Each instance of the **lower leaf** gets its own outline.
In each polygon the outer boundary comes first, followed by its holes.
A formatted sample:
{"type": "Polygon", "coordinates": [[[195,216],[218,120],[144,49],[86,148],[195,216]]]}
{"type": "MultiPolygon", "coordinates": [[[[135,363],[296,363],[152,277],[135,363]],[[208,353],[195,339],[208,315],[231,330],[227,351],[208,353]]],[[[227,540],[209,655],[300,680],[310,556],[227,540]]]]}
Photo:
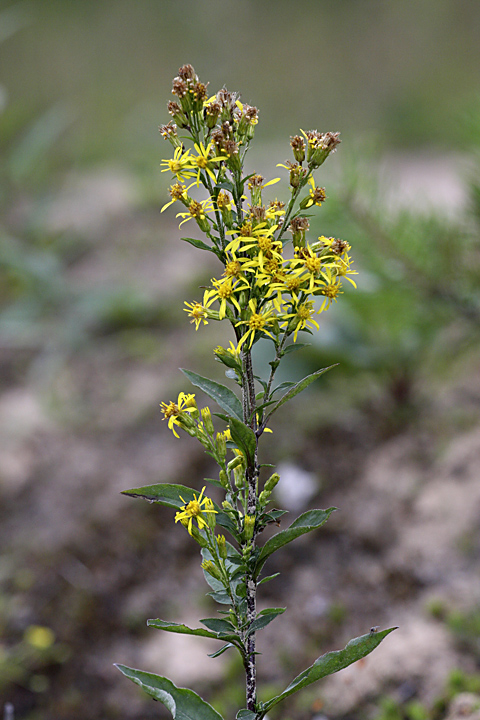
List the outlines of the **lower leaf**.
{"type": "Polygon", "coordinates": [[[372,632],[351,640],[343,650],[329,652],[318,658],[313,664],[294,679],[284,691],[264,704],[262,712],[258,717],[262,718],[272,707],[294,693],[320,679],[343,669],[372,652],[386,636],[397,628],[393,627],[379,632],[372,632]]]}
{"type": "Polygon", "coordinates": [[[192,690],[184,688],[179,688],[167,678],[117,664],[115,666],[127,677],[142,688],[147,694],[164,704],[171,713],[174,720],[223,720],[222,716],[210,705],[192,690]]]}

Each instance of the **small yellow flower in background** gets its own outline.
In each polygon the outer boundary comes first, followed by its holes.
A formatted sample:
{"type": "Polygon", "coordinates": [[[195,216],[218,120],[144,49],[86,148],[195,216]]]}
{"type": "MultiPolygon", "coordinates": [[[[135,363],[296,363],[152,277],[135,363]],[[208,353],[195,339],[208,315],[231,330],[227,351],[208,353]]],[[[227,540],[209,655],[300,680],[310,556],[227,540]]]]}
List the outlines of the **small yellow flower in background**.
{"type": "Polygon", "coordinates": [[[51,647],[55,641],[55,636],[52,630],[48,627],[36,625],[31,625],[26,630],[24,634],[24,638],[27,643],[36,649],[41,650],[45,650],[51,647]]]}
{"type": "Polygon", "coordinates": [[[177,404],[172,401],[168,404],[164,402],[161,403],[162,412],[164,416],[163,420],[168,419],[168,427],[178,439],[179,437],[175,430],[175,425],[182,427],[182,420],[186,419],[186,413],[190,413],[198,416],[198,409],[196,405],[194,394],[186,394],[181,392],[178,397],[177,404]]]}
{"type": "Polygon", "coordinates": [[[193,520],[195,519],[200,530],[201,530],[208,526],[208,514],[206,519],[203,515],[206,513],[214,515],[218,512],[213,509],[213,503],[209,498],[205,497],[202,499],[206,486],[204,486],[198,498],[198,500],[194,493],[194,500],[187,503],[180,495],[180,498],[185,504],[175,516],[175,522],[182,521],[180,522],[186,521],[189,534],[192,535],[192,528],[193,520]]]}

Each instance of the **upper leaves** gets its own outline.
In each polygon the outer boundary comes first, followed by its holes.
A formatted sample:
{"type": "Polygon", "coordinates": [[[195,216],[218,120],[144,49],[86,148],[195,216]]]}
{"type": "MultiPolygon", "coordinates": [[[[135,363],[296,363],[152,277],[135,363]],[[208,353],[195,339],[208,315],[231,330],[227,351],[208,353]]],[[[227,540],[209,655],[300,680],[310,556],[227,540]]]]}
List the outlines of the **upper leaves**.
{"type": "Polygon", "coordinates": [[[264,544],[259,553],[256,566],[256,577],[258,575],[268,557],[275,551],[304,534],[319,528],[324,524],[331,514],[336,508],[333,507],[326,510],[310,510],[302,514],[292,523],[290,527],[275,534],[264,544]]]}
{"type": "Polygon", "coordinates": [[[223,385],[207,378],[201,376],[189,370],[183,369],[181,370],[191,382],[202,390],[210,397],[217,402],[220,407],[230,416],[242,422],[243,418],[243,413],[242,406],[237,396],[230,389],[223,385]]]}

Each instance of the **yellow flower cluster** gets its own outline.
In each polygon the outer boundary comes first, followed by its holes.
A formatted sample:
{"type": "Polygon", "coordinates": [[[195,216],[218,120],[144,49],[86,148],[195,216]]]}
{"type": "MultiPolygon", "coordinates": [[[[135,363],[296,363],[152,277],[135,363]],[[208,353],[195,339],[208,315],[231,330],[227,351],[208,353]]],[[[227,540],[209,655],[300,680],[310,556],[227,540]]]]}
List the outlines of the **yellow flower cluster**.
{"type": "Polygon", "coordinates": [[[196,329],[210,320],[230,320],[235,333],[238,350],[250,347],[261,337],[269,337],[277,345],[291,335],[296,342],[299,332],[319,328],[316,316],[327,309],[340,296],[344,277],[355,286],[349,244],[342,240],[321,236],[311,245],[306,238],[309,222],[303,211],[322,205],[326,198],[325,189],[316,186],[313,174],[340,142],[337,133],[321,133],[312,129],[290,139],[294,160],[279,165],[289,171],[290,199],[286,204],[276,199],[265,206],[262,196],[264,189],[279,181],[279,177],[267,182],[258,173],[243,177],[243,160],[258,121],[257,109],[240,102],[237,95],[222,89],[210,98],[191,65],[180,68],[172,90],[179,100],[168,104],[174,122],[191,136],[193,148],[187,150],[177,134],[177,125],[172,122],[160,128],[162,135],[175,147],[173,157],[162,161],[162,172],[170,172],[176,181],[170,188],[171,200],[161,210],[178,201],[186,208],[176,216],[181,218],[181,225],[192,218],[209,240],[209,246],[197,240],[197,246],[213,250],[225,268],[220,278],[212,278],[210,286],[204,292],[202,301],[187,302],[185,309],[196,329]],[[202,183],[209,196],[201,201],[189,196],[190,189],[202,183]],[[286,252],[291,239],[291,251],[286,252]]]}

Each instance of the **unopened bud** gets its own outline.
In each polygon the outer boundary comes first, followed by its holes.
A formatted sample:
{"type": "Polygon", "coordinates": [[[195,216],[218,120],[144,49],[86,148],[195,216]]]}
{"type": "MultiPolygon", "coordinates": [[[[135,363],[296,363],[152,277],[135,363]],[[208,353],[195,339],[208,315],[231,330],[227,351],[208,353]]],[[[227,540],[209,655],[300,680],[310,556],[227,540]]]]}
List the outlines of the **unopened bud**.
{"type": "Polygon", "coordinates": [[[227,559],[227,552],[225,536],[219,534],[216,538],[220,557],[223,559],[227,559]]]}
{"type": "Polygon", "coordinates": [[[227,466],[227,471],[230,472],[242,465],[243,467],[244,463],[244,460],[243,455],[238,455],[230,461],[227,466]]]}
{"type": "Polygon", "coordinates": [[[244,534],[245,540],[249,541],[253,538],[255,523],[255,516],[249,515],[245,515],[244,522],[244,534]]]}
{"type": "Polygon", "coordinates": [[[204,571],[213,576],[216,580],[222,581],[222,576],[220,571],[217,567],[213,562],[209,560],[204,560],[201,565],[204,571]]]}
{"type": "Polygon", "coordinates": [[[205,498],[204,506],[205,516],[206,521],[210,529],[214,530],[216,523],[216,514],[215,507],[213,501],[209,498],[205,498]]]}
{"type": "Polygon", "coordinates": [[[210,410],[208,406],[201,409],[201,414],[204,425],[205,428],[210,435],[214,435],[214,428],[210,410]]]}
{"type": "Polygon", "coordinates": [[[245,486],[245,472],[243,464],[235,467],[233,471],[235,484],[238,489],[243,489],[245,486]]]}
{"type": "Polygon", "coordinates": [[[216,448],[218,457],[222,461],[225,459],[227,450],[226,439],[224,433],[218,432],[216,436],[216,448]]]}
{"type": "Polygon", "coordinates": [[[219,479],[221,484],[223,488],[228,489],[229,489],[229,487],[228,478],[226,472],[222,468],[219,472],[219,479]]]}
{"type": "Polygon", "coordinates": [[[278,483],[280,479],[280,477],[278,473],[273,473],[270,477],[266,482],[264,486],[264,491],[268,492],[270,494],[276,486],[278,483]]]}
{"type": "Polygon", "coordinates": [[[222,502],[222,508],[229,514],[235,513],[235,511],[232,505],[226,500],[222,502]]]}

